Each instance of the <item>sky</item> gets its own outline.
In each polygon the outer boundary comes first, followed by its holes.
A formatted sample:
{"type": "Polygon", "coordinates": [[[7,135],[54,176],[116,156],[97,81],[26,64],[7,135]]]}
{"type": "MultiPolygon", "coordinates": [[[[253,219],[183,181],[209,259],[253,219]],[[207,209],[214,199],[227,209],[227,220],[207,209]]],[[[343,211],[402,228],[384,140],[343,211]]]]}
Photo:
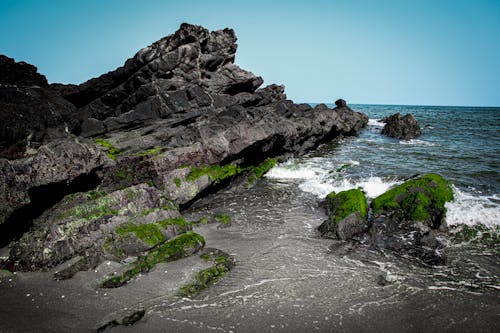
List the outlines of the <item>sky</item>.
{"type": "Polygon", "coordinates": [[[259,0],[246,1],[212,0],[131,1],[125,0],[0,0],[0,54],[33,64],[52,82],[80,83],[121,66],[140,49],[167,35],[174,33],[183,22],[201,25],[211,30],[233,27],[238,37],[237,65],[263,77],[265,84],[285,84],[287,97],[297,102],[331,102],[341,97],[353,104],[461,105],[472,106],[500,106],[500,0],[391,0],[331,0],[327,1],[259,0]]]}

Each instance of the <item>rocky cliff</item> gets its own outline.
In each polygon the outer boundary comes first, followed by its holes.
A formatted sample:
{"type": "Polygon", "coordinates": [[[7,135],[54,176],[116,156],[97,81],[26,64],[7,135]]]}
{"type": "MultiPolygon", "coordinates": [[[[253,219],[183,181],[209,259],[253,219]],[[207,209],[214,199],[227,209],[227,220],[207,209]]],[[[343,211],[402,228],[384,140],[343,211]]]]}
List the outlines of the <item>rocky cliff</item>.
{"type": "Polygon", "coordinates": [[[48,268],[77,255],[86,253],[97,244],[102,246],[115,227],[132,219],[137,224],[153,223],[178,216],[177,207],[188,204],[206,191],[225,185],[237,176],[261,174],[259,165],[269,165],[268,158],[293,154],[302,154],[322,143],[343,135],[353,135],[367,123],[368,118],[344,105],[331,109],[324,105],[295,104],[286,98],[283,86],[273,84],[262,88],[263,79],[234,65],[237,46],[235,33],[231,28],[212,32],[199,26],[182,24],[178,31],[139,51],[120,68],[79,85],[47,84],[47,80],[31,65],[16,62],[4,56],[0,57],[0,119],[4,125],[0,130],[0,224],[3,245],[30,230],[14,247],[11,258],[21,263],[20,267],[27,269],[48,268]]]}

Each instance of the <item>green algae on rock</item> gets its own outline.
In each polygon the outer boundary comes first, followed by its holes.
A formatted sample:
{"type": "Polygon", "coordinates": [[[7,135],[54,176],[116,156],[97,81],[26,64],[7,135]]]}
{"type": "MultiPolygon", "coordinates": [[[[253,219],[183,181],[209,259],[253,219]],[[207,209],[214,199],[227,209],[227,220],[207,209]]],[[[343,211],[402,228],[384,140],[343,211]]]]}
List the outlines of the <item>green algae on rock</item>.
{"type": "Polygon", "coordinates": [[[151,246],[155,246],[162,243],[166,241],[166,238],[159,228],[157,224],[136,224],[129,222],[119,226],[115,229],[115,233],[119,235],[126,235],[132,232],[134,235],[145,243],[151,246]]]}
{"type": "Polygon", "coordinates": [[[231,224],[231,219],[227,214],[223,213],[221,214],[217,214],[219,215],[214,216],[215,221],[219,222],[222,225],[226,226],[231,224]]]}
{"type": "Polygon", "coordinates": [[[105,148],[106,148],[106,156],[112,160],[116,160],[118,156],[122,154],[122,151],[115,147],[108,141],[102,138],[95,138],[94,141],[97,144],[105,148]]]}
{"type": "Polygon", "coordinates": [[[414,221],[422,221],[428,223],[431,227],[438,228],[445,216],[446,211],[445,204],[447,202],[453,200],[453,192],[448,182],[438,174],[428,174],[417,178],[409,180],[404,183],[393,188],[374,199],[371,204],[374,214],[388,213],[392,213],[397,215],[401,218],[414,221]]]}
{"type": "Polygon", "coordinates": [[[368,207],[364,193],[359,189],[352,189],[337,193],[333,192],[326,196],[326,202],[327,212],[329,215],[329,219],[319,226],[318,230],[322,237],[340,238],[344,240],[349,239],[358,234],[362,233],[366,227],[366,220],[368,213],[368,207]]]}
{"type": "Polygon", "coordinates": [[[227,274],[234,266],[234,259],[226,253],[217,249],[206,249],[200,257],[201,258],[207,261],[212,261],[213,265],[196,273],[195,279],[192,283],[185,285],[180,288],[179,294],[182,296],[192,296],[197,294],[214,284],[227,274]]]}
{"type": "Polygon", "coordinates": [[[337,194],[333,192],[326,196],[326,203],[328,208],[331,213],[329,219],[331,223],[337,223],[351,214],[355,212],[359,212],[362,216],[366,218],[368,213],[368,207],[364,193],[359,189],[350,189],[352,190],[342,191],[337,194]]]}
{"type": "Polygon", "coordinates": [[[235,176],[241,173],[245,169],[243,169],[236,165],[230,164],[222,166],[218,165],[195,167],[191,168],[190,173],[186,176],[186,180],[190,181],[194,181],[204,175],[206,175],[216,184],[224,180],[235,176]]]}
{"type": "Polygon", "coordinates": [[[149,272],[158,263],[172,261],[192,255],[204,247],[205,241],[203,237],[195,232],[189,231],[174,238],[154,248],[143,256],[141,256],[128,268],[121,273],[117,275],[110,277],[101,283],[100,287],[105,288],[114,288],[122,286],[135,277],[140,274],[149,272]]]}
{"type": "Polygon", "coordinates": [[[248,183],[251,183],[255,181],[260,178],[278,163],[278,160],[275,158],[266,158],[266,160],[265,160],[257,166],[253,166],[249,167],[251,173],[248,177],[248,183]]]}

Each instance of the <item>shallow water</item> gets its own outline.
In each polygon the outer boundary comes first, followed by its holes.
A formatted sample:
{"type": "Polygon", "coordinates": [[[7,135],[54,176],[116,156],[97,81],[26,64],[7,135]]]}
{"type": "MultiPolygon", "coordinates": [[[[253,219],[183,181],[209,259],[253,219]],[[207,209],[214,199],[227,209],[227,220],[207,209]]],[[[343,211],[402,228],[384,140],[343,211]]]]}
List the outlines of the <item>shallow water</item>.
{"type": "Polygon", "coordinates": [[[167,326],[174,331],[204,331],[211,330],[225,332],[284,331],[400,331],[471,330],[494,331],[500,314],[498,277],[500,273],[498,258],[487,250],[469,248],[464,257],[465,245],[451,247],[449,251],[449,266],[429,267],[410,259],[372,250],[362,244],[349,244],[318,238],[315,229],[325,218],[316,196],[301,190],[296,182],[263,179],[252,188],[244,191],[226,191],[204,198],[193,206],[187,216],[191,220],[226,212],[232,219],[232,226],[221,228],[214,225],[203,226],[197,230],[207,239],[207,246],[219,248],[233,255],[237,265],[225,278],[196,297],[179,299],[173,298],[156,303],[149,309],[146,321],[138,323],[134,329],[154,331],[167,326]]]}

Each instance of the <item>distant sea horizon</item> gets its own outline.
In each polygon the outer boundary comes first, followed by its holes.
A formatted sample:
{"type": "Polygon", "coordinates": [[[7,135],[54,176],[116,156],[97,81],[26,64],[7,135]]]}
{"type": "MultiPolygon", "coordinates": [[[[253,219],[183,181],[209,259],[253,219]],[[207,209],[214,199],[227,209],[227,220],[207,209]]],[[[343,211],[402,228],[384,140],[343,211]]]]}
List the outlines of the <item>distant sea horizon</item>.
{"type": "MultiPolygon", "coordinates": [[[[410,107],[414,106],[431,107],[450,107],[471,108],[496,108],[500,109],[500,105],[451,105],[417,104],[406,104],[394,103],[396,104],[390,103],[352,103],[346,100],[348,106],[357,106],[355,105],[364,106],[401,106],[406,107],[406,106],[410,107]]],[[[293,100],[295,103],[300,104],[305,103],[313,106],[318,104],[335,105],[334,101],[322,102],[306,102],[293,100]]]]}

